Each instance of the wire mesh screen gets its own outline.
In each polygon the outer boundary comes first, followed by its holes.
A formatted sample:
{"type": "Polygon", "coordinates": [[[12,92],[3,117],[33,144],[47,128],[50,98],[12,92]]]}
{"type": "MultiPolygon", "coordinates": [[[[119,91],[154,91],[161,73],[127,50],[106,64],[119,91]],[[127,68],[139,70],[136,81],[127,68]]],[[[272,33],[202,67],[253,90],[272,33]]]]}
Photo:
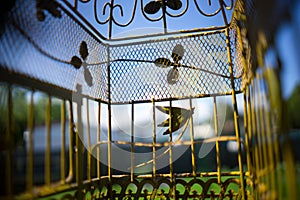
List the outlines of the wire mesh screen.
{"type": "Polygon", "coordinates": [[[230,42],[231,47],[230,49],[232,57],[233,67],[233,72],[236,77],[240,77],[239,79],[235,79],[235,84],[236,90],[240,90],[244,87],[247,80],[247,79],[243,63],[243,49],[242,45],[238,40],[237,22],[235,19],[231,22],[230,31],[230,38],[231,44],[230,42]]]}
{"type": "MultiPolygon", "coordinates": [[[[226,37],[224,31],[218,31],[207,34],[202,34],[185,37],[173,38],[143,42],[121,46],[115,46],[111,47],[111,59],[116,60],[121,58],[131,60],[154,61],[159,58],[166,58],[172,61],[172,51],[178,45],[182,46],[184,50],[183,56],[179,63],[185,66],[189,66],[189,68],[178,67],[179,80],[173,83],[168,83],[168,74],[172,71],[172,66],[163,68],[158,67],[155,63],[136,62],[132,61],[130,62],[118,61],[111,64],[112,102],[128,102],[132,100],[137,101],[144,100],[172,98],[195,97],[202,95],[229,93],[231,87],[230,82],[230,76],[228,68],[228,61],[226,47],[226,37]]],[[[235,76],[239,76],[242,70],[238,68],[239,65],[234,65],[235,76]]],[[[237,84],[236,90],[240,90],[240,84],[237,84]]]]}
{"type": "Polygon", "coordinates": [[[84,80],[85,67],[78,67],[79,69],[74,68],[70,62],[72,57],[78,55],[81,42],[85,41],[89,50],[89,54],[85,61],[87,63],[97,63],[105,61],[106,57],[106,47],[100,43],[100,41],[91,35],[65,12],[60,11],[63,8],[57,8],[62,17],[53,17],[50,13],[45,11],[45,19],[42,20],[38,18],[36,5],[31,1],[17,1],[16,5],[11,12],[3,33],[0,39],[0,54],[5,56],[0,56],[0,64],[11,72],[18,73],[45,83],[54,85],[74,92],[77,84],[83,84],[83,93],[99,99],[107,99],[107,71],[105,65],[94,65],[88,67],[91,72],[93,79],[93,86],[88,87],[84,80]]]}
{"type": "MultiPolygon", "coordinates": [[[[22,75],[75,92],[77,83],[83,86],[82,94],[108,102],[108,87],[111,86],[111,103],[123,103],[133,101],[149,101],[153,98],[157,99],[191,97],[197,97],[203,95],[228,93],[231,89],[225,31],[223,30],[207,33],[201,33],[186,35],[182,37],[167,37],[160,39],[137,41],[128,41],[124,44],[117,45],[96,37],[67,11],[57,3],[57,7],[53,6],[54,11],[41,10],[33,3],[29,1],[18,1],[12,12],[0,41],[1,53],[0,63],[9,71],[22,75]],[[155,61],[159,58],[167,59],[171,62],[175,62],[172,57],[172,52],[177,44],[183,48],[182,57],[177,63],[178,67],[171,66],[163,67],[158,67],[155,61]],[[171,83],[167,81],[169,73],[174,73],[178,80],[171,83]],[[86,54],[83,58],[81,46],[85,46],[86,54]],[[107,74],[109,66],[111,73],[107,74]]],[[[241,86],[240,81],[241,68],[238,61],[234,61],[234,74],[236,82],[236,90],[239,91],[241,86]]],[[[239,59],[232,50],[234,60],[239,59]]],[[[236,40],[232,40],[233,46],[236,40]]]]}

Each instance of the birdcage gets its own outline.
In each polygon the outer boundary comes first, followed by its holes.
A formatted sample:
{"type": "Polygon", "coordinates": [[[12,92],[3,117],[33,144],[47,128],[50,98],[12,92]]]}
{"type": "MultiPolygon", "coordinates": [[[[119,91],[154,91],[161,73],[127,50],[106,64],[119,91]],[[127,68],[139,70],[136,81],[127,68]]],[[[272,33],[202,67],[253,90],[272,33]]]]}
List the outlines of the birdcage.
{"type": "Polygon", "coordinates": [[[254,49],[248,34],[250,11],[256,13],[253,1],[187,1],[182,0],[130,1],[64,0],[58,1],[44,0],[28,1],[16,0],[3,5],[0,39],[0,56],[1,128],[1,197],[8,199],[200,199],[280,199],[286,196],[296,197],[295,167],[289,140],[284,128],[282,104],[276,104],[280,99],[279,79],[274,70],[267,68],[256,69],[256,62],[261,66],[262,55],[269,37],[263,34],[255,44],[259,47],[254,49]],[[181,30],[181,23],[191,23],[193,27],[181,30]],[[150,28],[141,25],[147,22],[154,25],[150,28]],[[266,90],[274,97],[261,95],[266,90]],[[203,27],[194,25],[198,20],[203,27]],[[207,20],[204,26],[200,20],[207,20]]]}

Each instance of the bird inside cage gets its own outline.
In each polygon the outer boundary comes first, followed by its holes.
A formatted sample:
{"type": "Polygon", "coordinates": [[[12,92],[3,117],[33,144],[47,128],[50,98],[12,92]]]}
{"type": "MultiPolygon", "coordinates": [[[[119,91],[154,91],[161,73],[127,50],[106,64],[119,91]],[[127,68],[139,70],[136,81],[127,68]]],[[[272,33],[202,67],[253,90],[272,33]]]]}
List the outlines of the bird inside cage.
{"type": "Polygon", "coordinates": [[[163,135],[167,135],[176,131],[186,124],[194,112],[194,106],[191,110],[178,107],[172,107],[156,106],[157,109],[164,113],[168,114],[169,116],[167,119],[159,124],[158,123],[158,127],[168,127],[168,128],[163,134],[163,135]],[[171,121],[171,125],[170,123],[171,121]]]}

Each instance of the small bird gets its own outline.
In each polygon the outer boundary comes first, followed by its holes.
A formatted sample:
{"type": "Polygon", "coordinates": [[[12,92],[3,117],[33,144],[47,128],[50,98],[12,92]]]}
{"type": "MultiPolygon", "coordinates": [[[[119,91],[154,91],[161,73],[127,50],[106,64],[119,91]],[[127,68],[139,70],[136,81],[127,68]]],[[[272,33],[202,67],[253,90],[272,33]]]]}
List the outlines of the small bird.
{"type": "Polygon", "coordinates": [[[184,124],[185,125],[188,120],[192,115],[194,113],[194,109],[196,108],[192,108],[192,110],[190,110],[178,107],[172,107],[156,106],[157,109],[164,113],[168,114],[170,116],[166,120],[159,124],[158,123],[158,127],[170,127],[162,134],[165,135],[166,135],[174,132],[181,128],[184,124]],[[171,128],[170,125],[170,117],[171,119],[171,128]]]}

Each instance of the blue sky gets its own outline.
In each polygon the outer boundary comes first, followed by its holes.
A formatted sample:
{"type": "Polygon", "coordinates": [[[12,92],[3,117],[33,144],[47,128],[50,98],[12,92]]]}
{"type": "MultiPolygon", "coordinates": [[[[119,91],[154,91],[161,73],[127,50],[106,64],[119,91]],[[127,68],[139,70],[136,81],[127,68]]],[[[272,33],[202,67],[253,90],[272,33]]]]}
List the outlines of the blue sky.
{"type": "Polygon", "coordinates": [[[299,35],[300,37],[300,2],[298,1],[291,14],[292,16],[292,21],[289,23],[284,23],[281,27],[276,37],[276,46],[282,59],[282,63],[283,65],[281,77],[282,78],[283,96],[287,99],[291,94],[295,86],[300,84],[300,40],[299,35]]]}

